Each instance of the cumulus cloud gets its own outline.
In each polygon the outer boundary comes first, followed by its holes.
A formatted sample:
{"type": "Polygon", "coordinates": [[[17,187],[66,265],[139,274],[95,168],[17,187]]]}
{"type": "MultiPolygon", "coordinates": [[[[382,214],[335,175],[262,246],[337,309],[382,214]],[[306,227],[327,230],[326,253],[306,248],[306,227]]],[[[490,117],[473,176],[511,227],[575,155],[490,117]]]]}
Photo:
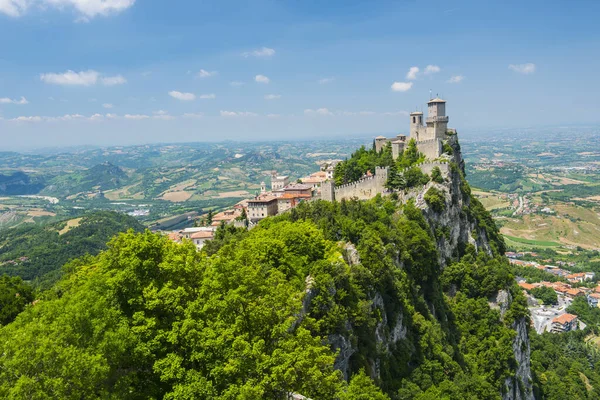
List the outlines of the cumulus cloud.
{"type": "Polygon", "coordinates": [[[332,77],[330,78],[323,78],[318,81],[319,84],[324,85],[322,84],[327,84],[332,82],[336,79],[332,77]]]}
{"type": "Polygon", "coordinates": [[[13,17],[19,17],[23,15],[33,6],[38,6],[39,9],[44,10],[50,7],[61,10],[70,8],[74,9],[79,16],[79,21],[87,21],[97,16],[107,16],[113,14],[117,14],[131,7],[135,4],[135,0],[0,0],[0,12],[13,17]]]}
{"type": "Polygon", "coordinates": [[[382,115],[387,116],[409,116],[410,113],[407,111],[402,110],[398,111],[388,112],[383,112],[382,115]]]}
{"type": "Polygon", "coordinates": [[[42,121],[42,117],[38,116],[20,116],[10,120],[10,121],[19,122],[40,122],[42,121]]]}
{"type": "Polygon", "coordinates": [[[262,48],[247,52],[242,53],[242,56],[247,58],[252,56],[253,57],[270,57],[274,55],[275,54],[275,50],[271,48],[263,47],[262,48]]]}
{"type": "Polygon", "coordinates": [[[124,84],[127,82],[125,78],[120,75],[116,75],[118,76],[106,77],[102,78],[102,84],[106,86],[112,86],[124,84]]]}
{"type": "Polygon", "coordinates": [[[453,76],[446,82],[451,83],[459,83],[463,81],[465,77],[461,75],[455,75],[457,76],[453,76]]]}
{"type": "Polygon", "coordinates": [[[267,84],[271,81],[270,80],[268,77],[259,74],[255,76],[255,81],[258,83],[262,83],[267,84]]]}
{"type": "Polygon", "coordinates": [[[325,116],[330,116],[334,114],[331,111],[326,108],[320,108],[318,109],[305,109],[304,112],[305,115],[314,116],[312,115],[325,116]]]}
{"type": "Polygon", "coordinates": [[[411,80],[415,80],[420,70],[417,66],[414,66],[410,68],[406,76],[406,79],[411,80]]]}
{"type": "Polygon", "coordinates": [[[0,12],[12,17],[18,17],[25,13],[27,10],[31,1],[32,0],[0,0],[0,12]]]}
{"type": "Polygon", "coordinates": [[[216,71],[209,71],[202,69],[195,75],[199,78],[208,78],[216,75],[219,73],[216,71]]]}
{"type": "Polygon", "coordinates": [[[172,97],[179,100],[184,101],[192,101],[196,99],[196,95],[192,93],[185,93],[177,91],[170,91],[168,94],[172,97]]]}
{"type": "Polygon", "coordinates": [[[509,64],[508,68],[518,73],[525,74],[530,74],[534,73],[536,69],[536,65],[532,63],[527,63],[523,64],[509,64]]]}
{"type": "Polygon", "coordinates": [[[275,100],[281,98],[281,95],[277,94],[268,94],[263,97],[267,100],[275,100]]]}
{"type": "Polygon", "coordinates": [[[186,113],[182,115],[184,116],[182,117],[187,118],[201,118],[203,117],[203,113],[186,113]]]}
{"type": "Polygon", "coordinates": [[[230,85],[234,87],[238,87],[244,85],[244,83],[239,81],[234,81],[230,82],[230,85]]]}
{"type": "Polygon", "coordinates": [[[220,111],[221,118],[222,117],[255,117],[259,115],[257,114],[252,112],[240,111],[239,112],[233,111],[220,111]]]}
{"type": "Polygon", "coordinates": [[[125,114],[124,117],[125,119],[134,120],[142,120],[150,118],[150,116],[142,114],[125,114]]]}
{"type": "Polygon", "coordinates": [[[65,73],[44,73],[40,75],[40,79],[44,82],[49,84],[62,85],[70,85],[91,86],[96,84],[98,80],[100,74],[96,71],[92,70],[77,72],[68,69],[65,73]]]}
{"type": "Polygon", "coordinates": [[[204,94],[199,96],[200,99],[215,99],[216,97],[217,96],[213,93],[209,94],[204,94]]]}
{"type": "Polygon", "coordinates": [[[413,84],[412,82],[395,82],[391,85],[391,89],[394,91],[399,92],[405,92],[411,89],[413,84]]]}
{"type": "Polygon", "coordinates": [[[441,71],[441,69],[439,66],[435,65],[427,65],[424,71],[424,74],[428,75],[430,74],[437,73],[441,71]]]}
{"type": "Polygon", "coordinates": [[[24,105],[29,103],[27,99],[25,97],[21,96],[21,97],[19,100],[7,98],[0,98],[0,104],[9,104],[24,105]]]}
{"type": "Polygon", "coordinates": [[[113,108],[113,104],[107,103],[105,103],[101,106],[107,109],[111,109],[113,108]]]}

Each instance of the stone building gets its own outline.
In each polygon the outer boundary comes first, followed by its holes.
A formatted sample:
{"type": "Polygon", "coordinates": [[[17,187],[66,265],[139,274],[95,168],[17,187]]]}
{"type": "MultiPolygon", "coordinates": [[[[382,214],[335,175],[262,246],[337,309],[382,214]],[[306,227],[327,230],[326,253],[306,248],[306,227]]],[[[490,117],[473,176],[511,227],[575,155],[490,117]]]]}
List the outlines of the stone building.
{"type": "Polygon", "coordinates": [[[270,195],[266,195],[264,196],[258,196],[256,199],[248,200],[247,205],[248,209],[247,216],[251,223],[255,223],[269,216],[277,215],[278,211],[278,204],[277,197],[270,195]]]}
{"type": "MultiPolygon", "coordinates": [[[[428,159],[433,160],[437,158],[443,153],[442,146],[447,134],[449,118],[446,114],[446,101],[436,97],[428,102],[428,115],[424,122],[424,117],[422,112],[415,111],[410,114],[410,139],[414,139],[420,152],[424,154],[428,159]]],[[[375,147],[377,151],[381,151],[386,144],[391,142],[394,159],[398,157],[405,149],[407,142],[407,137],[403,135],[399,135],[394,138],[387,138],[383,136],[379,136],[375,138],[375,147]]]]}
{"type": "Polygon", "coordinates": [[[278,176],[274,173],[271,178],[271,190],[274,191],[280,190],[282,189],[289,184],[289,177],[287,176],[278,176]]]}

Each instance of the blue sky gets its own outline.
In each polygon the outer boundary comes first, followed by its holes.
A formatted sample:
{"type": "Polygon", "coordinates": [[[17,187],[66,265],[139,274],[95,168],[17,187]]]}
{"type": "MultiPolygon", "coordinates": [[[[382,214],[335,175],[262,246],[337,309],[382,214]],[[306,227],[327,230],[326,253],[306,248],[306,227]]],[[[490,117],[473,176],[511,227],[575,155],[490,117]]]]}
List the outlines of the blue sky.
{"type": "Polygon", "coordinates": [[[277,1],[89,0],[0,0],[0,132],[3,149],[20,149],[48,146],[240,139],[294,139],[408,131],[407,112],[424,107],[431,90],[447,99],[451,125],[460,131],[600,122],[599,90],[600,52],[600,1],[436,1],[281,0],[277,1]]]}

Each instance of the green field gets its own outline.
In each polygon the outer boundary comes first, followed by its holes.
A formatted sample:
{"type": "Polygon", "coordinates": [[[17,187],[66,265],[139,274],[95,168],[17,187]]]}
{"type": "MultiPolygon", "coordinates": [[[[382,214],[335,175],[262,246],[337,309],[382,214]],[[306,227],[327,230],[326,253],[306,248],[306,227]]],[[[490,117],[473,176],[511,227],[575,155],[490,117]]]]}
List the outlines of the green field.
{"type": "Polygon", "coordinates": [[[505,235],[503,235],[505,239],[508,239],[507,242],[513,242],[522,245],[527,245],[537,247],[558,247],[562,244],[555,242],[551,241],[535,240],[526,239],[505,235]]]}

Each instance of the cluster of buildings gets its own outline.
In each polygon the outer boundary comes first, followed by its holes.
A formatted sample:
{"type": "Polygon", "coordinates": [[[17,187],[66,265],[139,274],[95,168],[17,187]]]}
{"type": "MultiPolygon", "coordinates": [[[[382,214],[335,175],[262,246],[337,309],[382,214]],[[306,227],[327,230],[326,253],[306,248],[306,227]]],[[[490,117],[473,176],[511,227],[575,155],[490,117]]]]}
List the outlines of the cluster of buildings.
{"type": "MultiPolygon", "coordinates": [[[[587,272],[573,273],[570,271],[563,269],[558,266],[540,264],[534,261],[524,261],[513,258],[508,254],[517,254],[515,253],[507,253],[510,263],[518,266],[535,268],[542,271],[546,272],[567,280],[572,283],[579,283],[593,280],[595,276],[595,272],[587,272]]],[[[560,261],[558,263],[563,266],[567,265],[573,268],[576,264],[571,262],[567,263],[560,261]]]]}

